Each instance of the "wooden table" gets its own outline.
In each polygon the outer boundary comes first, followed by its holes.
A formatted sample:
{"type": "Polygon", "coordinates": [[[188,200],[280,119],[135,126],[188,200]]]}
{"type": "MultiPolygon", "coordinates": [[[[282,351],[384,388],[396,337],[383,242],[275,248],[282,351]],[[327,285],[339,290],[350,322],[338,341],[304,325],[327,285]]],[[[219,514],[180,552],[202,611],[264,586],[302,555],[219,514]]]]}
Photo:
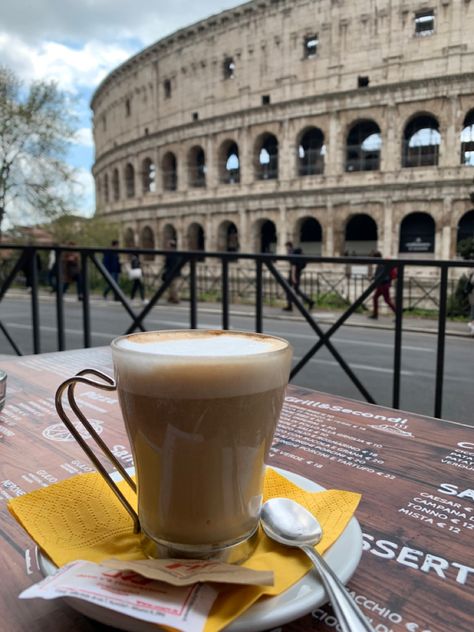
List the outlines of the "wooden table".
{"type": "MultiPolygon", "coordinates": [[[[349,587],[378,632],[472,632],[474,628],[474,483],[474,431],[472,427],[362,403],[290,386],[270,457],[271,464],[302,475],[328,488],[343,488],[364,494],[357,515],[364,534],[364,554],[349,587]]],[[[6,500],[91,468],[84,455],[66,431],[54,409],[54,392],[61,381],[84,367],[94,367],[111,373],[111,359],[108,347],[1,360],[0,367],[8,372],[7,402],[0,416],[0,496],[2,503],[0,518],[0,557],[2,572],[0,603],[0,629],[9,632],[56,632],[108,630],[57,601],[19,601],[19,592],[41,578],[35,560],[35,545],[6,511],[6,500]]],[[[102,430],[102,436],[126,466],[133,464],[115,396],[78,388],[80,404],[102,430]]],[[[329,606],[280,628],[284,632],[337,629],[329,606]]]]}

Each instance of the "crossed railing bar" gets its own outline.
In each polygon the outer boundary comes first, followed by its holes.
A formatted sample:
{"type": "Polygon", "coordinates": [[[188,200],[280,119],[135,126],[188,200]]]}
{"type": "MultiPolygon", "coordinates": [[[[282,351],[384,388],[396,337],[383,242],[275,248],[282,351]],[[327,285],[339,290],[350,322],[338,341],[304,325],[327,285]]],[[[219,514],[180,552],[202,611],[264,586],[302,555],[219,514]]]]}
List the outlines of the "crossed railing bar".
{"type": "MultiPolygon", "coordinates": [[[[84,347],[91,347],[90,287],[87,281],[91,262],[115,294],[129,315],[132,321],[125,334],[138,330],[145,331],[144,320],[186,265],[189,265],[189,320],[191,329],[198,327],[197,264],[203,257],[220,260],[221,272],[221,329],[230,329],[229,300],[230,289],[229,264],[237,259],[255,261],[255,331],[263,332],[263,272],[265,268],[289,298],[314,332],[318,339],[292,369],[291,378],[295,377],[323,346],[327,349],[366,400],[375,404],[373,397],[332,343],[331,337],[367,299],[390,268],[397,267],[397,281],[393,373],[393,407],[398,409],[400,402],[402,342],[403,300],[406,266],[437,267],[441,272],[439,283],[439,309],[437,339],[434,417],[441,417],[443,395],[448,281],[448,272],[450,267],[466,267],[466,262],[419,260],[375,260],[371,258],[353,257],[338,259],[327,257],[281,256],[266,254],[228,253],[204,253],[200,251],[176,251],[176,262],[150,299],[149,303],[136,313],[121,288],[114,280],[99,259],[97,253],[103,249],[70,247],[54,247],[57,262],[61,261],[62,254],[68,251],[80,252],[83,279],[87,282],[82,283],[83,341],[84,347]],[[298,258],[311,262],[347,264],[383,264],[384,268],[326,331],[321,328],[276,266],[277,262],[292,261],[298,258]]],[[[31,285],[31,307],[33,347],[35,353],[41,353],[37,252],[51,247],[1,245],[0,249],[19,250],[20,255],[0,287],[0,302],[20,271],[28,268],[31,285]]],[[[64,295],[62,291],[56,291],[57,342],[58,350],[65,349],[64,295]]],[[[0,320],[0,330],[18,355],[22,355],[21,350],[0,320]]],[[[58,289],[63,287],[63,267],[58,264],[56,279],[58,289]]],[[[165,251],[151,250],[139,250],[140,254],[166,255],[165,251]]],[[[124,254],[137,253],[137,248],[117,250],[124,254]]]]}
{"type": "Polygon", "coordinates": [[[416,278],[412,278],[411,283],[414,285],[422,292],[421,296],[413,300],[410,305],[409,309],[413,310],[425,300],[431,301],[437,309],[439,307],[439,303],[436,299],[432,294],[433,291],[438,290],[440,286],[440,282],[438,281],[433,282],[431,286],[427,290],[422,284],[418,282],[416,278]]]}

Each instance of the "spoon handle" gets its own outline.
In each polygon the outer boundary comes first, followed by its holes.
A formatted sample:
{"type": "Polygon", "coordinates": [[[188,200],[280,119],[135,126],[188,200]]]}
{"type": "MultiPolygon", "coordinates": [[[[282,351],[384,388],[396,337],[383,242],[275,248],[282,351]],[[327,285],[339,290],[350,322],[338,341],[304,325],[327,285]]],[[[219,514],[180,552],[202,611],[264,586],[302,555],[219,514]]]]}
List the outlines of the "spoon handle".
{"type": "Polygon", "coordinates": [[[345,587],[321,555],[313,548],[309,546],[299,546],[306,553],[313,563],[319,574],[330,600],[337,617],[340,626],[344,632],[374,632],[373,628],[366,618],[345,587]]]}

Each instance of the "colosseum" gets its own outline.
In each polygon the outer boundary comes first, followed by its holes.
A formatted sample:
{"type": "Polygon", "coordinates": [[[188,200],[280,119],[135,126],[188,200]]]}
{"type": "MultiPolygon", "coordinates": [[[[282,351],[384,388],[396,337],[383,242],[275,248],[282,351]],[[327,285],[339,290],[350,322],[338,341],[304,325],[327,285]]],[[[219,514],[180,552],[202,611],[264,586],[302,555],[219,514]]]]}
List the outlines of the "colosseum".
{"type": "Polygon", "coordinates": [[[253,0],[184,28],[146,48],[110,73],[97,88],[92,100],[96,157],[93,172],[96,184],[97,213],[120,223],[123,245],[162,249],[170,238],[176,238],[179,249],[283,253],[287,239],[301,245],[306,254],[332,256],[369,254],[375,247],[390,257],[455,258],[458,241],[474,234],[474,0],[253,0]]]}

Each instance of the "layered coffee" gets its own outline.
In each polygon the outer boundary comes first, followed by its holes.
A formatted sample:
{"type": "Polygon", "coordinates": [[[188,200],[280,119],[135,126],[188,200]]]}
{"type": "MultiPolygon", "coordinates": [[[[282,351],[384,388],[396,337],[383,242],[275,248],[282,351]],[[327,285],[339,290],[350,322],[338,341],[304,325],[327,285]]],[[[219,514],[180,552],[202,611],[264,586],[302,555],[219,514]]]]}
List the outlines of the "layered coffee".
{"type": "Polygon", "coordinates": [[[256,527],[260,510],[265,460],[280,412],[291,363],[291,349],[286,341],[269,336],[239,332],[204,331],[196,330],[135,334],[117,339],[112,345],[119,398],[136,465],[140,523],[145,533],[156,541],[191,546],[223,546],[247,538],[256,527]]]}

